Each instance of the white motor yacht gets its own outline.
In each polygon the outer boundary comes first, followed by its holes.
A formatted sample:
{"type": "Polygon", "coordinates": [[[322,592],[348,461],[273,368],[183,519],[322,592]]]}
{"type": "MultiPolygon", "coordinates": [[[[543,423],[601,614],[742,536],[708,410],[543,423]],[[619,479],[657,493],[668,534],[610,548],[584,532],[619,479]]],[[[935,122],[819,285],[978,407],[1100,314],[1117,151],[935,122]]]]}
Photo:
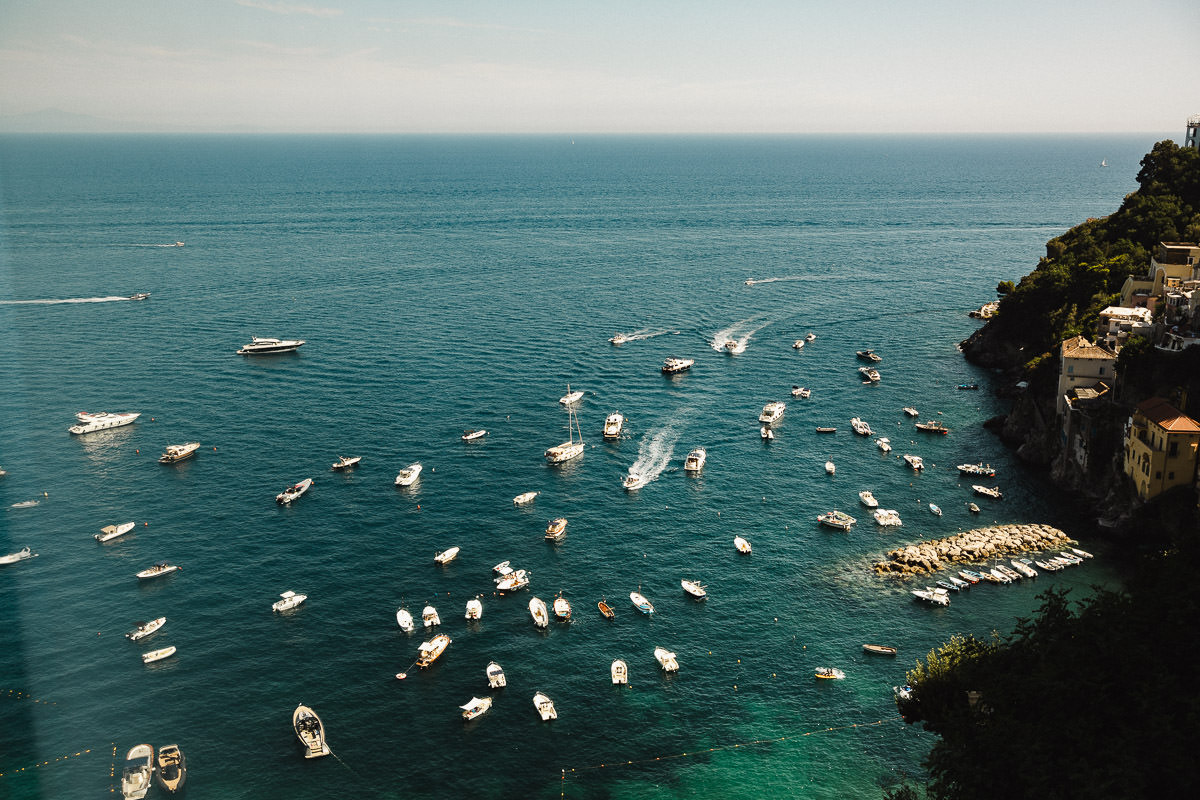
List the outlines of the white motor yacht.
{"type": "Polygon", "coordinates": [[[305,344],[305,340],[285,340],[252,336],[251,343],[244,345],[236,353],[242,355],[268,355],[295,351],[301,346],[305,344]]]}
{"type": "Polygon", "coordinates": [[[973,485],[972,488],[975,493],[993,498],[994,499],[1000,499],[1002,495],[998,487],[993,487],[991,488],[980,485],[973,485]]]}
{"type": "Polygon", "coordinates": [[[417,462],[410,465],[399,472],[395,479],[395,485],[405,487],[413,485],[420,475],[423,468],[421,463],[417,462]]]}
{"type": "Polygon", "coordinates": [[[802,349],[805,345],[805,339],[799,339],[794,341],[793,345],[792,345],[794,349],[802,349]]]}
{"type": "Polygon", "coordinates": [[[414,620],[410,612],[406,608],[402,607],[396,611],[396,619],[399,626],[404,632],[411,632],[414,628],[414,620]]]}
{"type": "Polygon", "coordinates": [[[436,554],[434,559],[436,563],[444,565],[454,560],[459,555],[460,549],[458,546],[453,546],[436,554]]]}
{"type": "Polygon", "coordinates": [[[69,427],[69,432],[78,435],[125,426],[133,423],[140,416],[140,412],[114,413],[102,412],[96,413],[80,412],[75,416],[80,420],[79,424],[69,427]]]}
{"type": "Polygon", "coordinates": [[[803,399],[808,399],[811,395],[811,390],[794,384],[791,391],[791,396],[803,399]]]}
{"type": "Polygon", "coordinates": [[[606,418],[603,429],[603,438],[608,439],[615,439],[619,438],[622,432],[625,419],[619,412],[615,411],[606,418]]]}
{"type": "Polygon", "coordinates": [[[681,579],[681,585],[684,591],[690,595],[698,599],[703,599],[707,597],[706,587],[702,585],[699,581],[685,579],[681,579]]]}
{"type": "Polygon", "coordinates": [[[201,445],[199,442],[191,442],[179,445],[168,445],[159,460],[160,463],[168,464],[175,463],[189,458],[194,455],[201,445]]]}
{"type": "Polygon", "coordinates": [[[640,488],[643,483],[642,477],[637,473],[631,471],[630,473],[623,478],[622,485],[625,490],[632,491],[640,488]]]}
{"type": "MultiPolygon", "coordinates": [[[[142,292],[140,293],[136,293],[128,297],[129,300],[134,301],[141,301],[150,299],[151,293],[147,292],[142,292]]],[[[178,244],[174,246],[178,246],[178,244]]]]}
{"type": "Polygon", "coordinates": [[[166,623],[166,617],[162,617],[146,622],[137,621],[135,629],[124,635],[132,641],[141,639],[159,630],[166,623]]]}
{"type": "Polygon", "coordinates": [[[661,647],[654,649],[654,656],[664,671],[669,673],[678,671],[679,667],[676,656],[676,654],[661,647]]]}
{"type": "Polygon", "coordinates": [[[760,429],[760,435],[763,440],[769,441],[774,439],[775,437],[774,433],[772,429],[764,425],[760,429]]]}
{"type": "Polygon", "coordinates": [[[775,401],[766,404],[763,409],[757,421],[769,425],[775,423],[783,417],[786,409],[786,404],[779,401],[775,401]]]}
{"type": "Polygon", "coordinates": [[[559,594],[555,599],[553,603],[553,609],[556,617],[561,620],[566,621],[571,620],[572,611],[570,603],[566,598],[559,594]]]}
{"type": "Polygon", "coordinates": [[[424,669],[429,667],[443,654],[448,646],[452,641],[448,635],[443,634],[439,634],[430,641],[422,643],[419,648],[418,657],[416,662],[419,667],[424,669]]]}
{"type": "Polygon", "coordinates": [[[343,456],[331,465],[331,469],[335,471],[345,470],[356,466],[362,461],[362,456],[348,457],[343,456]]]}
{"type": "Polygon", "coordinates": [[[283,505],[288,505],[295,500],[307,492],[311,487],[313,483],[312,478],[308,478],[286,489],[275,497],[277,503],[283,505]]]}
{"type": "Polygon", "coordinates": [[[873,516],[877,524],[883,527],[896,526],[902,526],[902,521],[900,516],[896,510],[888,509],[877,509],[873,512],[873,516]]]}
{"type": "Polygon", "coordinates": [[[610,344],[619,345],[629,341],[629,337],[625,334],[621,333],[617,333],[609,339],[610,344]]]}
{"type": "Polygon", "coordinates": [[[628,685],[628,671],[626,661],[619,659],[615,659],[612,663],[610,670],[611,677],[613,685],[628,685]]]}
{"type": "Polygon", "coordinates": [[[423,627],[427,628],[440,625],[440,617],[435,608],[431,605],[427,605],[423,610],[422,615],[423,623],[423,627]]]}
{"type": "Polygon", "coordinates": [[[481,618],[483,610],[481,600],[477,597],[466,602],[465,618],[468,620],[477,620],[481,618]]]}
{"type": "Polygon", "coordinates": [[[689,453],[684,462],[684,470],[691,472],[698,472],[702,470],[706,461],[706,450],[703,448],[696,448],[689,453]]]}
{"type": "Polygon", "coordinates": [[[834,475],[836,472],[836,466],[831,460],[827,460],[824,466],[825,472],[830,475],[834,475]]]}
{"type": "Polygon", "coordinates": [[[127,751],[126,762],[122,772],[121,789],[124,798],[128,800],[139,800],[145,797],[151,786],[153,771],[154,748],[148,744],[140,744],[127,751]]]}
{"type": "Polygon", "coordinates": [[[943,606],[948,606],[950,602],[949,594],[947,590],[943,588],[937,588],[927,587],[923,590],[911,590],[914,596],[931,604],[943,606]]]}
{"type": "Polygon", "coordinates": [[[875,383],[879,382],[881,378],[880,374],[876,369],[869,367],[860,367],[858,370],[863,377],[863,383],[875,383]]]}
{"type": "Polygon", "coordinates": [[[506,677],[502,668],[498,663],[492,661],[486,667],[485,672],[490,688],[502,688],[506,686],[506,677]]]}
{"type": "Polygon", "coordinates": [[[473,697],[469,702],[461,706],[463,719],[469,721],[477,718],[485,713],[491,708],[493,701],[491,697],[479,698],[473,697]]]}
{"type": "Polygon", "coordinates": [[[694,359],[682,358],[667,358],[664,363],[661,369],[664,374],[673,374],[683,372],[688,370],[694,365],[694,359]]]}
{"type": "Polygon", "coordinates": [[[850,421],[853,429],[856,434],[869,437],[874,434],[869,424],[857,417],[853,417],[850,421]]]}
{"type": "Polygon", "coordinates": [[[567,386],[567,393],[559,399],[560,404],[567,406],[574,404],[583,398],[584,392],[580,390],[571,391],[569,383],[567,386]]]}
{"type": "Polygon", "coordinates": [[[902,411],[907,415],[911,417],[919,417],[919,411],[914,407],[908,406],[910,407],[903,407],[902,411]]]}
{"type": "Polygon", "coordinates": [[[134,521],[129,522],[117,525],[110,525],[104,526],[99,534],[94,534],[94,538],[100,542],[106,542],[128,533],[136,526],[134,521]]]}
{"type": "Polygon", "coordinates": [[[881,437],[876,439],[876,443],[880,450],[885,453],[891,452],[892,448],[890,444],[890,440],[886,437],[881,437]]]}
{"type": "Polygon", "coordinates": [[[863,505],[869,508],[877,508],[879,504],[876,498],[874,497],[872,492],[868,490],[859,491],[859,498],[863,505]]]}
{"type": "Polygon", "coordinates": [[[281,599],[273,603],[272,610],[276,612],[288,611],[296,608],[303,603],[307,599],[307,595],[297,593],[290,590],[280,594],[281,599]]]}
{"type": "Polygon", "coordinates": [[[923,459],[919,456],[908,454],[904,454],[903,459],[914,471],[921,471],[924,467],[923,459]]]}
{"type": "Polygon", "coordinates": [[[301,703],[293,712],[292,720],[294,732],[305,749],[305,758],[310,759],[329,755],[331,751],[325,740],[325,732],[323,724],[316,712],[301,703]]]}
{"type": "Polygon", "coordinates": [[[585,446],[575,413],[573,405],[568,405],[569,416],[568,421],[569,437],[568,441],[545,450],[544,456],[551,463],[562,463],[575,458],[583,454],[585,446]],[[578,441],[574,438],[577,432],[579,436],[578,441]]]}
{"type": "Polygon", "coordinates": [[[551,699],[542,692],[537,692],[533,698],[533,703],[542,720],[547,721],[557,719],[557,715],[555,707],[551,699]]]}
{"type": "Polygon", "coordinates": [[[854,518],[844,512],[834,510],[817,516],[818,521],[826,526],[836,528],[847,532],[857,522],[854,518]]]}
{"type": "Polygon", "coordinates": [[[497,589],[502,593],[514,591],[527,587],[529,584],[529,576],[526,570],[518,569],[511,574],[503,577],[497,584],[497,589]]]}
{"type": "Polygon", "coordinates": [[[549,541],[560,542],[565,538],[567,526],[568,522],[566,518],[557,518],[550,521],[545,532],[545,539],[549,541]]]}
{"type": "Polygon", "coordinates": [[[483,429],[468,429],[470,430],[465,430],[461,437],[462,441],[474,441],[480,439],[488,434],[488,431],[483,429]]]}
{"type": "Polygon", "coordinates": [[[186,758],[177,744],[171,744],[159,748],[157,759],[157,771],[156,775],[160,786],[170,794],[175,794],[183,788],[186,780],[186,758]]]}
{"type": "Polygon", "coordinates": [[[498,576],[504,576],[512,573],[511,563],[508,559],[499,563],[492,568],[493,573],[498,576]]]}
{"type": "Polygon", "coordinates": [[[520,494],[513,498],[513,505],[525,505],[531,503],[538,496],[539,492],[535,491],[531,491],[520,494]]]}
{"type": "Polygon", "coordinates": [[[136,573],[136,577],[140,579],[148,579],[166,575],[181,569],[179,565],[170,564],[166,562],[159,562],[151,567],[143,570],[136,573]]]}
{"type": "Polygon", "coordinates": [[[143,653],[142,658],[144,664],[148,664],[165,659],[175,654],[178,649],[174,646],[167,647],[143,653]]]}
{"type": "Polygon", "coordinates": [[[736,549],[741,553],[746,554],[750,554],[752,550],[751,544],[744,538],[740,536],[736,536],[733,541],[736,549]]]}
{"type": "Polygon", "coordinates": [[[536,627],[543,629],[548,626],[549,618],[546,605],[541,599],[535,596],[530,599],[528,606],[531,616],[536,627]]]}

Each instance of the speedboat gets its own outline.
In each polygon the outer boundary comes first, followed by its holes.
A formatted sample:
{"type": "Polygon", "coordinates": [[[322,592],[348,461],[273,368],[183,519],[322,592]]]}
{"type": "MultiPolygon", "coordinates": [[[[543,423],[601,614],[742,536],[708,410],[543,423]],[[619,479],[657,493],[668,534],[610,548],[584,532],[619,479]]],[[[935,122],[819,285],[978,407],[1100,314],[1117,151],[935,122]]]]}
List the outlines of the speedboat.
{"type": "Polygon", "coordinates": [[[1090,559],[1094,557],[1093,555],[1079,548],[1071,547],[1070,550],[1076,555],[1082,558],[1086,559],[1090,559]]]}
{"type": "Polygon", "coordinates": [[[1083,559],[1070,552],[1063,551],[1059,554],[1059,558],[1064,559],[1074,565],[1082,564],[1083,559]]]}
{"type": "Polygon", "coordinates": [[[199,442],[190,442],[180,445],[168,445],[159,460],[160,463],[168,464],[178,462],[186,459],[192,456],[198,449],[201,446],[199,442]]]}
{"type": "Polygon", "coordinates": [[[157,577],[168,574],[181,569],[181,566],[170,564],[166,562],[159,562],[151,567],[143,570],[136,573],[136,577],[140,579],[148,579],[157,577]]]}
{"type": "Polygon", "coordinates": [[[106,542],[123,535],[127,533],[135,527],[135,522],[129,522],[117,525],[108,525],[101,528],[101,533],[93,535],[95,539],[100,542],[106,542]]]}
{"type": "Polygon", "coordinates": [[[542,629],[548,627],[549,618],[546,603],[536,596],[531,598],[528,604],[529,611],[536,627],[542,629]]]}
{"type": "Polygon", "coordinates": [[[281,599],[272,604],[272,610],[276,612],[288,611],[296,608],[300,605],[307,599],[307,595],[297,593],[290,590],[280,594],[281,599]]]}
{"type": "Polygon", "coordinates": [[[914,407],[908,406],[910,407],[905,407],[901,410],[907,415],[914,418],[919,416],[919,411],[914,407]]]}
{"type": "Polygon", "coordinates": [[[937,580],[935,585],[949,591],[959,592],[964,588],[966,588],[966,584],[960,581],[958,584],[952,582],[948,580],[937,580]]]}
{"type": "Polygon", "coordinates": [[[806,342],[810,342],[815,341],[816,337],[815,333],[810,332],[804,337],[806,342]]]}
{"type": "Polygon", "coordinates": [[[974,585],[979,583],[984,577],[978,573],[972,570],[965,569],[959,571],[958,575],[969,584],[974,585]]]}
{"type": "Polygon", "coordinates": [[[760,434],[762,439],[767,440],[772,440],[775,438],[774,433],[772,429],[766,426],[762,426],[760,429],[760,434]]]}
{"type": "Polygon", "coordinates": [[[961,473],[971,475],[978,475],[986,477],[995,477],[995,469],[983,463],[978,464],[961,464],[956,467],[961,473]]]}
{"type": "Polygon", "coordinates": [[[16,509],[30,508],[39,505],[40,501],[38,500],[27,500],[25,501],[21,501],[13,504],[9,507],[16,509]]]}
{"type": "Polygon", "coordinates": [[[477,597],[470,599],[466,604],[465,615],[465,619],[470,620],[477,620],[481,618],[483,610],[481,600],[477,597]]]}
{"type": "Polygon", "coordinates": [[[853,417],[850,421],[851,426],[856,434],[869,437],[874,434],[869,424],[857,417],[853,417]]]}
{"type": "Polygon", "coordinates": [[[305,340],[285,340],[252,336],[252,342],[243,346],[236,353],[242,355],[260,355],[275,354],[295,351],[301,346],[305,344],[305,340]]]}
{"type": "Polygon", "coordinates": [[[774,423],[781,419],[785,412],[786,408],[785,402],[775,401],[765,404],[758,420],[760,422],[769,425],[774,423]]]}
{"type": "Polygon", "coordinates": [[[938,433],[944,435],[949,433],[949,429],[942,423],[936,420],[927,420],[929,421],[915,423],[914,427],[918,430],[930,433],[938,433]]]}
{"type": "Polygon", "coordinates": [[[152,293],[145,292],[140,293],[136,293],[128,297],[129,300],[134,301],[140,301],[149,299],[152,293]]]}
{"type": "Polygon", "coordinates": [[[569,601],[560,594],[555,599],[553,603],[553,609],[556,617],[561,620],[566,621],[571,619],[571,607],[569,601]]]}
{"type": "Polygon", "coordinates": [[[443,634],[439,634],[430,641],[422,643],[419,648],[418,657],[416,663],[421,668],[428,668],[441,656],[452,641],[448,635],[443,634]]]}
{"type": "Polygon", "coordinates": [[[744,538],[740,536],[736,536],[734,539],[735,548],[741,553],[746,554],[750,554],[752,550],[751,544],[744,538]]]}
{"type": "Polygon", "coordinates": [[[626,335],[621,333],[617,333],[609,339],[610,344],[618,345],[622,344],[628,341],[629,337],[626,335]]]}
{"type": "Polygon", "coordinates": [[[827,460],[824,466],[825,472],[830,475],[834,475],[836,472],[836,466],[831,460],[827,460]]]}
{"type": "Polygon", "coordinates": [[[575,458],[583,454],[585,446],[575,413],[573,405],[568,405],[568,421],[569,437],[568,441],[545,450],[544,457],[551,463],[561,463],[575,458]],[[580,440],[576,441],[574,437],[578,431],[580,440]]]}
{"type": "Polygon", "coordinates": [[[406,608],[402,607],[396,611],[396,619],[399,626],[404,632],[411,632],[414,628],[414,621],[410,612],[406,608]]]}
{"type": "Polygon", "coordinates": [[[967,505],[968,510],[972,513],[980,513],[981,509],[976,503],[972,502],[968,502],[967,505]]]}
{"type": "Polygon", "coordinates": [[[993,567],[986,572],[992,576],[994,582],[1005,584],[1011,584],[1013,579],[996,567],[993,567]]]}
{"type": "Polygon", "coordinates": [[[935,605],[946,606],[950,604],[949,594],[945,588],[937,588],[927,587],[923,590],[912,590],[912,594],[919,599],[935,605]]]}
{"type": "Polygon", "coordinates": [[[722,346],[725,351],[729,353],[738,353],[741,346],[737,340],[728,339],[730,340],[725,340],[722,346]]]}
{"type": "Polygon", "coordinates": [[[654,608],[650,601],[643,596],[640,592],[635,591],[630,593],[630,599],[634,606],[640,611],[645,614],[650,615],[654,613],[654,608]]]}
{"type": "Polygon", "coordinates": [[[361,456],[349,457],[340,456],[337,462],[335,462],[331,465],[331,469],[337,471],[344,470],[356,466],[361,462],[362,458],[361,456]]]}
{"type": "Polygon", "coordinates": [[[939,506],[933,503],[928,504],[929,509],[933,514],[938,516],[942,516],[942,511],[939,506]]]}
{"type": "Polygon", "coordinates": [[[657,647],[654,651],[655,658],[665,672],[678,672],[679,666],[677,661],[676,654],[661,647],[657,647]]]}
{"type": "Polygon", "coordinates": [[[278,504],[284,505],[288,505],[308,491],[313,482],[310,477],[286,489],[275,497],[278,504]]]}
{"type": "Polygon", "coordinates": [[[506,677],[502,668],[497,662],[492,661],[486,666],[485,673],[490,688],[502,688],[506,686],[506,677]]]}
{"type": "Polygon", "coordinates": [[[881,437],[876,440],[876,444],[882,452],[887,453],[891,451],[890,439],[886,437],[881,437]]]}
{"type": "Polygon", "coordinates": [[[128,639],[135,641],[145,637],[159,630],[166,623],[166,617],[161,617],[147,622],[137,621],[135,629],[125,634],[128,639]]]}
{"type": "Polygon", "coordinates": [[[531,491],[520,494],[513,498],[513,505],[525,505],[531,503],[538,496],[539,492],[535,491],[531,491]]]}
{"type": "Polygon", "coordinates": [[[316,712],[301,703],[293,712],[292,721],[294,730],[298,738],[305,749],[305,758],[310,759],[329,755],[331,751],[326,742],[323,724],[316,712]]]}
{"type": "Polygon", "coordinates": [[[864,379],[864,383],[875,383],[879,382],[881,378],[880,374],[876,369],[869,367],[860,367],[858,370],[864,379]]]}
{"type": "Polygon", "coordinates": [[[150,744],[139,744],[127,752],[125,765],[123,769],[121,781],[121,789],[123,796],[129,800],[138,800],[145,797],[151,786],[153,771],[154,749],[150,744]]]}
{"type": "Polygon", "coordinates": [[[805,340],[801,339],[797,339],[792,345],[794,349],[802,349],[805,345],[805,340]]]}
{"type": "Polygon", "coordinates": [[[551,699],[542,692],[537,692],[533,698],[533,703],[543,722],[557,719],[557,715],[555,707],[551,699]]]}
{"type": "Polygon", "coordinates": [[[662,367],[663,374],[673,374],[687,371],[694,363],[694,359],[682,358],[667,358],[662,367]]]}
{"type": "Polygon", "coordinates": [[[791,391],[791,396],[806,399],[811,396],[811,390],[795,385],[791,391]]]}
{"type": "Polygon", "coordinates": [[[919,456],[907,454],[904,454],[903,459],[914,471],[921,471],[924,467],[923,459],[919,456]]]}
{"type": "Polygon", "coordinates": [[[876,509],[873,513],[873,517],[878,525],[883,527],[896,526],[902,526],[902,519],[896,510],[888,509],[876,509]]]}
{"type": "Polygon", "coordinates": [[[829,667],[817,667],[814,672],[815,677],[819,679],[823,679],[840,680],[845,678],[844,672],[840,669],[829,667]]]}
{"type": "Polygon", "coordinates": [[[491,708],[493,701],[491,697],[481,698],[473,697],[469,702],[461,706],[463,719],[469,721],[477,718],[485,713],[491,708]]]}
{"type": "Polygon", "coordinates": [[[700,582],[686,579],[681,579],[681,585],[684,591],[690,595],[698,599],[704,599],[707,595],[706,588],[700,582]]]}
{"type": "Polygon", "coordinates": [[[565,538],[566,529],[568,522],[566,518],[557,518],[550,521],[547,527],[544,538],[549,541],[553,541],[558,542],[565,538]]]}
{"type": "Polygon", "coordinates": [[[888,646],[871,644],[863,644],[862,647],[865,652],[873,654],[894,656],[898,653],[898,649],[892,646],[888,646]]]}
{"type": "Polygon", "coordinates": [[[1000,499],[1002,495],[998,487],[989,488],[981,485],[973,485],[972,488],[975,493],[996,499],[1000,499]]]}
{"type": "Polygon", "coordinates": [[[615,439],[619,438],[622,432],[625,419],[619,412],[615,411],[607,416],[603,428],[603,438],[608,439],[615,439]]]}
{"type": "Polygon", "coordinates": [[[869,508],[877,508],[879,504],[877,500],[869,490],[864,490],[859,492],[860,503],[869,508]]]}
{"type": "Polygon", "coordinates": [[[607,604],[605,598],[600,601],[598,601],[597,606],[601,614],[608,619],[612,619],[615,617],[615,613],[611,607],[607,604]]]}
{"type": "Polygon", "coordinates": [[[427,628],[440,625],[440,617],[435,608],[431,605],[427,605],[423,610],[422,615],[423,623],[423,627],[427,628]]]}
{"type": "Polygon", "coordinates": [[[144,665],[165,659],[175,654],[177,649],[174,645],[163,648],[154,650],[142,654],[142,658],[144,665]]]}
{"type": "Polygon", "coordinates": [[[186,758],[176,743],[159,748],[157,759],[157,778],[161,787],[169,793],[175,793],[183,788],[186,778],[186,758]]]}
{"type": "Polygon", "coordinates": [[[696,448],[689,453],[684,462],[684,471],[697,472],[703,469],[706,461],[706,450],[703,448],[696,448]]]}
{"type": "Polygon", "coordinates": [[[78,435],[124,426],[131,424],[140,416],[140,412],[113,413],[103,412],[96,413],[80,412],[75,416],[80,420],[79,424],[69,427],[68,432],[78,435]]]}
{"type": "Polygon", "coordinates": [[[994,568],[1002,573],[1014,581],[1018,581],[1023,577],[1022,573],[1018,572],[1004,563],[998,563],[994,568]]]}
{"type": "Polygon", "coordinates": [[[1010,560],[1012,567],[1023,576],[1028,578],[1037,577],[1038,573],[1032,567],[1020,560],[1015,558],[1010,560]]]}
{"type": "Polygon", "coordinates": [[[567,385],[567,393],[559,399],[559,403],[565,406],[568,406],[578,402],[584,396],[584,392],[580,390],[571,391],[569,383],[567,385]]]}
{"type": "Polygon", "coordinates": [[[864,350],[856,351],[856,355],[861,359],[877,363],[882,361],[882,358],[876,354],[870,349],[866,349],[864,350]]]}
{"type": "Polygon", "coordinates": [[[418,478],[423,468],[421,463],[417,462],[410,465],[399,472],[395,479],[395,485],[407,487],[412,485],[418,478]]]}
{"type": "Polygon", "coordinates": [[[434,559],[436,563],[444,565],[452,561],[458,556],[460,549],[458,546],[453,546],[445,550],[436,554],[434,559]]]}
{"type": "Polygon", "coordinates": [[[622,485],[625,490],[630,491],[640,488],[642,484],[642,479],[639,474],[631,471],[628,475],[625,476],[622,482],[622,485]]]}
{"type": "Polygon", "coordinates": [[[973,383],[971,384],[959,384],[956,388],[960,390],[978,390],[978,385],[973,383]]]}
{"type": "Polygon", "coordinates": [[[504,577],[497,583],[497,589],[502,593],[517,590],[529,586],[529,578],[526,570],[516,570],[511,574],[504,577]]]}
{"type": "Polygon", "coordinates": [[[502,577],[511,574],[513,571],[510,560],[506,560],[499,563],[492,568],[494,574],[502,577]]]}
{"type": "Polygon", "coordinates": [[[488,430],[478,429],[468,429],[470,430],[465,430],[461,437],[462,441],[472,441],[480,439],[488,434],[488,430]]]}
{"type": "Polygon", "coordinates": [[[614,685],[628,685],[628,673],[626,661],[619,659],[615,659],[610,668],[611,680],[614,685]]]}
{"type": "Polygon", "coordinates": [[[822,514],[817,517],[818,521],[826,526],[846,531],[857,521],[854,518],[843,512],[835,510],[822,514]]]}

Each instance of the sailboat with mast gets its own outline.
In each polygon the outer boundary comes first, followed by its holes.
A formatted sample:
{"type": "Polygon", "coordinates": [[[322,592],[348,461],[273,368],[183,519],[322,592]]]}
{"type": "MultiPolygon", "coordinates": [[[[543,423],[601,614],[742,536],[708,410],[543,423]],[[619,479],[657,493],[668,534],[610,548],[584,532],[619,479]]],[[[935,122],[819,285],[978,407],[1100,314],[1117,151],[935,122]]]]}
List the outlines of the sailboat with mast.
{"type": "Polygon", "coordinates": [[[566,462],[583,454],[585,446],[573,404],[567,404],[569,419],[569,437],[568,441],[548,449],[544,454],[547,460],[553,464],[566,462]],[[578,433],[578,440],[575,439],[578,433]]]}

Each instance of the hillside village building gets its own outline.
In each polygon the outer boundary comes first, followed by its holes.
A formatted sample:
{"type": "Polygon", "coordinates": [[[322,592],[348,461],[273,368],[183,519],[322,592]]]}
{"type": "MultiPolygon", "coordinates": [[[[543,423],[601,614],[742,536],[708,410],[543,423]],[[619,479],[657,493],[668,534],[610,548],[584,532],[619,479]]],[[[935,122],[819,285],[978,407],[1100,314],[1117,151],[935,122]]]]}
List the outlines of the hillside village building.
{"type": "Polygon", "coordinates": [[[1200,447],[1200,424],[1178,410],[1163,398],[1151,398],[1138,405],[1129,421],[1125,440],[1124,471],[1134,482],[1138,496],[1143,500],[1148,500],[1175,486],[1190,485],[1196,480],[1198,447],[1200,447]]]}

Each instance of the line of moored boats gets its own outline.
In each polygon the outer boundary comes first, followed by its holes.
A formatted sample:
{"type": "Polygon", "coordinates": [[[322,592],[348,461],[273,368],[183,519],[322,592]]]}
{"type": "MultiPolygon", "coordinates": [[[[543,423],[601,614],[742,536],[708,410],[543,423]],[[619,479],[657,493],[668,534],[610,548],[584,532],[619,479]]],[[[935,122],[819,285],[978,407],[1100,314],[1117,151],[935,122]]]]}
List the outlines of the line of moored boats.
{"type": "Polygon", "coordinates": [[[1094,557],[1083,549],[1073,548],[1034,559],[1024,557],[1011,559],[1007,564],[1000,562],[991,567],[978,570],[965,569],[936,581],[936,586],[913,590],[912,594],[917,598],[933,605],[946,606],[950,605],[950,594],[959,592],[981,582],[1001,584],[1010,584],[1025,578],[1036,578],[1039,569],[1052,573],[1094,557]]]}

